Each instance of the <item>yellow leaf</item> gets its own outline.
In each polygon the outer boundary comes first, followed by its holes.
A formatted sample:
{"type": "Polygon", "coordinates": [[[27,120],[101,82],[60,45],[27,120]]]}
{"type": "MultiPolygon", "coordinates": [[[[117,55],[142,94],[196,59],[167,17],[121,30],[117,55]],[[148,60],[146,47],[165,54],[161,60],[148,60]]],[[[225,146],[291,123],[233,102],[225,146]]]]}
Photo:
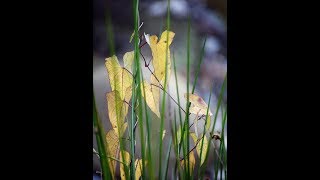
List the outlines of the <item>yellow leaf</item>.
{"type": "Polygon", "coordinates": [[[122,153],[120,151],[120,161],[124,162],[122,163],[120,163],[120,175],[122,180],[125,180],[126,179],[125,172],[125,167],[123,163],[125,163],[125,164],[128,168],[130,164],[130,155],[127,151],[123,151],[122,153]],[[123,159],[122,154],[123,153],[124,157],[123,159]]]}
{"type": "MultiPolygon", "coordinates": [[[[105,65],[107,69],[109,77],[109,79],[112,91],[118,91],[120,94],[120,99],[124,99],[126,94],[126,90],[130,87],[132,86],[133,78],[131,74],[125,69],[121,67],[118,60],[116,56],[111,56],[113,57],[106,58],[106,62],[105,65]]],[[[127,56],[125,57],[129,59],[130,55],[130,51],[129,54],[125,55],[127,56]]]]}
{"type": "MultiPolygon", "coordinates": [[[[198,139],[195,133],[190,133],[190,137],[191,136],[193,140],[195,145],[197,144],[196,150],[199,157],[200,157],[202,140],[203,140],[202,154],[201,155],[201,160],[200,165],[202,165],[204,163],[206,156],[208,148],[208,141],[205,135],[204,138],[205,139],[199,138],[201,139],[198,139]]],[[[202,135],[200,136],[202,137],[202,135]]]]}
{"type": "MultiPolygon", "coordinates": [[[[125,101],[129,102],[131,97],[132,91],[131,87],[129,87],[126,92],[126,94],[125,99],[123,100],[121,99],[120,94],[118,91],[112,91],[108,93],[107,93],[106,97],[107,99],[108,111],[109,119],[113,128],[118,130],[118,126],[122,126],[124,124],[124,120],[128,112],[128,106],[129,106],[125,101]]],[[[116,131],[117,133],[119,132],[117,131],[116,131]]]]}
{"type": "Polygon", "coordinates": [[[153,91],[155,90],[153,89],[152,89],[151,85],[144,81],[145,82],[141,83],[141,87],[142,95],[146,101],[147,104],[154,113],[160,118],[159,103],[159,99],[158,97],[154,97],[153,91]],[[145,95],[144,93],[145,90],[145,95]]]}
{"type": "Polygon", "coordinates": [[[163,32],[160,38],[159,43],[166,43],[167,39],[167,35],[168,37],[168,45],[170,46],[172,42],[175,35],[176,34],[170,31],[167,31],[167,30],[163,32]]]}
{"type": "Polygon", "coordinates": [[[158,87],[161,87],[159,83],[155,77],[155,76],[151,74],[151,77],[150,82],[152,94],[155,100],[156,100],[155,102],[156,106],[158,106],[159,108],[160,92],[160,88],[158,87]]]}
{"type": "MultiPolygon", "coordinates": [[[[190,174],[192,174],[195,166],[195,160],[194,153],[192,150],[189,154],[189,165],[190,163],[189,170],[190,174]]],[[[187,158],[185,158],[185,159],[180,162],[180,163],[182,167],[183,169],[184,167],[184,163],[187,162],[187,158]]],[[[187,164],[186,166],[188,166],[187,164]]]]}
{"type": "MultiPolygon", "coordinates": [[[[113,158],[117,158],[119,147],[119,139],[117,133],[113,129],[109,131],[108,131],[106,135],[107,149],[107,154],[108,156],[113,158]]],[[[116,169],[116,161],[112,160],[113,159],[108,158],[109,168],[110,166],[112,176],[114,180],[114,178],[116,169]]]]}
{"type": "Polygon", "coordinates": [[[170,49],[169,47],[172,42],[175,35],[175,33],[170,31],[165,30],[162,34],[158,43],[158,37],[155,35],[151,36],[147,35],[145,35],[146,40],[148,43],[151,49],[153,60],[152,58],[152,62],[154,69],[154,73],[162,85],[165,78],[166,66],[166,53],[167,55],[167,79],[171,78],[170,77],[171,68],[170,49]],[[168,37],[168,52],[167,49],[167,35],[168,37]]]}
{"type": "Polygon", "coordinates": [[[136,169],[135,170],[135,179],[138,180],[139,180],[140,176],[141,178],[142,172],[142,159],[136,159],[135,164],[136,169]]]}
{"type": "Polygon", "coordinates": [[[118,79],[119,75],[120,77],[122,73],[122,69],[118,61],[118,59],[114,54],[114,56],[107,58],[106,59],[105,65],[107,69],[110,83],[112,91],[115,90],[115,80],[118,79]]]}
{"type": "MultiPolygon", "coordinates": [[[[142,164],[142,159],[136,159],[135,162],[135,169],[136,167],[135,172],[135,179],[138,180],[139,180],[140,176],[141,178],[142,172],[142,167],[143,169],[142,164]]],[[[147,161],[145,161],[145,168],[147,164],[147,161]]]]}
{"type": "Polygon", "coordinates": [[[134,51],[129,51],[131,52],[126,52],[123,57],[124,65],[125,68],[129,70],[131,70],[132,65],[134,61],[134,51]]]}
{"type": "Polygon", "coordinates": [[[128,125],[128,124],[126,121],[121,127],[121,128],[120,132],[118,128],[114,128],[114,129],[118,136],[118,133],[120,133],[120,136],[117,137],[122,137],[124,133],[125,132],[128,125]]]}
{"type": "MultiPolygon", "coordinates": [[[[194,114],[198,114],[199,116],[206,115],[208,107],[207,105],[202,98],[195,94],[193,94],[189,93],[189,101],[191,102],[191,106],[189,110],[190,112],[190,113],[194,114]]],[[[210,109],[209,108],[208,115],[208,116],[212,116],[214,114],[212,114],[210,109]]],[[[186,100],[187,99],[187,95],[188,95],[186,92],[184,96],[186,100]]]]}

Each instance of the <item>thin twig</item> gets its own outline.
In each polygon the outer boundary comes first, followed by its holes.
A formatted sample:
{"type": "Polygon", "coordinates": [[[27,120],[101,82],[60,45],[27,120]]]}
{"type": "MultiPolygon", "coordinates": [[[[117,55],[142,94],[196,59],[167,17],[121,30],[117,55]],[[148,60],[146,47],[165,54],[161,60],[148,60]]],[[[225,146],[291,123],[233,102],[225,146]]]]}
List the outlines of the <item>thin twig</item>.
{"type": "Polygon", "coordinates": [[[143,44],[138,47],[141,48],[148,42],[144,42],[143,44]]]}
{"type": "MultiPolygon", "coordinates": [[[[203,115],[199,117],[198,120],[199,120],[205,117],[205,115],[203,115]]],[[[194,125],[194,121],[189,127],[190,128],[194,125]]],[[[191,114],[191,113],[190,112],[190,114],[191,114]]],[[[205,119],[204,118],[204,120],[205,120],[205,119]]]]}
{"type": "Polygon", "coordinates": [[[182,111],[184,111],[185,114],[186,112],[178,103],[169,93],[159,86],[154,84],[150,84],[157,87],[164,91],[173,101],[177,104],[182,111]]]}
{"type": "MultiPolygon", "coordinates": [[[[195,146],[189,151],[185,157],[180,158],[180,161],[184,160],[185,158],[186,157],[196,148],[200,141],[201,140],[203,139],[201,138],[202,139],[198,139],[195,146]]],[[[220,156],[219,157],[219,153],[218,153],[216,148],[214,144],[215,143],[212,143],[214,147],[215,153],[216,151],[217,156],[219,159],[220,163],[224,166],[223,162],[220,156]]]]}
{"type": "Polygon", "coordinates": [[[127,71],[129,73],[134,77],[133,75],[127,68],[123,67],[123,69],[127,71]]]}
{"type": "MultiPolygon", "coordinates": [[[[151,63],[152,57],[147,65],[146,60],[144,56],[140,50],[140,54],[143,58],[145,65],[145,67],[149,67],[150,61],[151,63]]],[[[149,70],[151,71],[150,68],[149,70]]]]}
{"type": "Polygon", "coordinates": [[[152,70],[151,70],[149,65],[150,65],[152,59],[151,58],[148,64],[147,64],[145,59],[142,53],[141,52],[140,50],[140,54],[141,54],[145,64],[145,68],[146,66],[150,72],[155,78],[160,85],[163,90],[164,88],[161,83],[160,81],[156,76],[152,70]]]}
{"type": "Polygon", "coordinates": [[[131,108],[133,107],[130,105],[131,104],[126,101],[124,99],[123,102],[124,102],[131,108]]]}
{"type": "Polygon", "coordinates": [[[189,151],[185,157],[180,158],[180,161],[184,160],[186,156],[187,157],[191,152],[192,151],[195,149],[202,138],[200,139],[198,139],[194,147],[189,151]]]}

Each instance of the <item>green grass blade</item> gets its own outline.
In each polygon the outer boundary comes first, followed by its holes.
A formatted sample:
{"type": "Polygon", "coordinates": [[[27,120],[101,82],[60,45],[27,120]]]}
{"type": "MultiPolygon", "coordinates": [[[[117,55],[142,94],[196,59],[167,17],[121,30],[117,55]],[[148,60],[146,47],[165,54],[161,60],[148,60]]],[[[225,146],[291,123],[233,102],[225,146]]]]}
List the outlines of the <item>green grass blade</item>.
{"type": "MultiPolygon", "coordinates": [[[[207,123],[209,108],[210,110],[210,106],[212,91],[212,90],[211,88],[208,102],[208,107],[207,109],[205,123],[203,127],[204,131],[203,129],[202,141],[201,139],[202,143],[201,141],[200,153],[199,162],[201,163],[202,158],[203,148],[204,136],[206,136],[206,128],[205,128],[207,123]]],[[[198,177],[200,175],[201,165],[200,165],[198,173],[198,177]]]]}
{"type": "MultiPolygon", "coordinates": [[[[226,84],[227,80],[227,76],[225,76],[225,78],[221,87],[219,96],[217,106],[215,111],[214,122],[212,129],[210,133],[211,134],[213,134],[215,127],[217,116],[220,106],[224,92],[224,91],[226,84]]],[[[210,144],[215,142],[212,142],[214,141],[209,140],[208,148],[208,152],[210,152],[210,148],[211,148],[210,144]]],[[[202,179],[204,171],[201,170],[200,172],[200,176],[202,179]]],[[[206,161],[209,155],[209,153],[207,153],[205,158],[205,162],[206,161]]],[[[216,165],[216,162],[218,161],[216,161],[214,167],[216,172],[217,163],[216,165]]],[[[215,154],[215,151],[214,152],[215,154]]]]}
{"type": "Polygon", "coordinates": [[[168,169],[169,165],[170,156],[172,141],[171,137],[169,140],[169,146],[167,152],[166,159],[165,174],[163,177],[163,180],[165,180],[167,176],[168,169]]]}
{"type": "MultiPolygon", "coordinates": [[[[130,145],[131,153],[130,176],[133,180],[135,179],[135,174],[134,176],[135,168],[134,164],[135,160],[135,138],[134,127],[133,127],[135,122],[134,107],[136,107],[136,100],[139,99],[139,93],[141,96],[140,89],[141,91],[140,84],[140,70],[139,55],[139,51],[138,28],[139,18],[138,20],[139,13],[138,15],[139,0],[134,0],[133,6],[134,24],[134,56],[133,71],[134,77],[133,86],[131,87],[136,87],[136,83],[137,84],[138,88],[132,88],[132,111],[130,131],[131,143],[130,145]]],[[[139,110],[139,118],[141,118],[141,113],[139,110]]]]}
{"type": "Polygon", "coordinates": [[[202,47],[200,56],[200,60],[198,64],[195,76],[195,80],[194,81],[192,90],[192,94],[194,93],[197,81],[199,75],[200,69],[203,59],[204,54],[204,50],[206,43],[207,38],[206,36],[202,47]]]}
{"type": "Polygon", "coordinates": [[[224,157],[222,158],[224,166],[222,170],[221,168],[221,172],[224,168],[225,176],[226,179],[227,164],[226,160],[227,152],[225,148],[225,145],[224,132],[227,119],[227,108],[224,112],[223,118],[222,129],[222,135],[221,133],[222,140],[221,138],[222,143],[221,148],[222,146],[222,152],[220,156],[224,157]]]}
{"type": "MultiPolygon", "coordinates": [[[[151,134],[150,135],[150,130],[149,115],[147,109],[147,105],[145,101],[144,105],[144,109],[146,118],[147,134],[147,143],[146,143],[148,147],[147,151],[148,153],[147,159],[148,159],[150,175],[150,179],[154,179],[153,163],[152,159],[151,150],[151,142],[150,138],[151,134]]],[[[143,89],[144,97],[146,97],[145,91],[145,87],[143,85],[143,89]]],[[[144,163],[141,165],[143,165],[142,170],[145,171],[144,163]]],[[[145,174],[143,173],[143,179],[145,179],[145,174]]],[[[144,80],[142,72],[141,75],[144,80]]],[[[143,127],[140,126],[140,129],[144,128],[143,127]]],[[[143,151],[142,155],[144,153],[143,151]]],[[[140,141],[143,142],[145,141],[140,141]]],[[[145,148],[144,146],[143,148],[145,148]]]]}
{"type": "MultiPolygon", "coordinates": [[[[178,142],[177,157],[179,159],[181,147],[182,147],[184,141],[183,140],[183,133],[185,129],[185,125],[186,123],[183,124],[182,121],[181,109],[179,108],[179,121],[181,129],[180,136],[181,136],[178,142]]],[[[174,71],[176,86],[176,90],[179,107],[181,104],[180,101],[179,87],[177,77],[177,72],[175,56],[174,51],[173,54],[173,59],[174,67],[174,71]]],[[[187,152],[186,153],[186,149],[184,146],[183,151],[183,157],[185,157],[187,152]]],[[[185,167],[184,170],[184,174],[181,175],[185,175],[187,174],[186,169],[185,167]]],[[[180,170],[180,165],[179,163],[178,166],[178,170],[180,170]]],[[[177,134],[177,131],[174,133],[177,134]]],[[[179,162],[180,163],[180,159],[179,162]]],[[[183,178],[184,180],[184,177],[183,178]]]]}
{"type": "Polygon", "coordinates": [[[109,56],[115,55],[114,39],[112,24],[111,16],[111,12],[109,8],[108,8],[106,12],[106,27],[108,36],[107,40],[108,38],[108,44],[110,49],[110,53],[111,55],[109,56]]]}
{"type": "Polygon", "coordinates": [[[103,127],[98,116],[96,108],[95,99],[94,94],[93,97],[93,124],[97,142],[98,150],[100,158],[100,162],[102,169],[102,173],[103,179],[111,179],[111,174],[108,163],[107,156],[107,144],[105,140],[105,132],[103,127]]]}
{"type": "MultiPolygon", "coordinates": [[[[187,93],[189,93],[188,88],[189,90],[189,79],[190,55],[190,19],[189,17],[188,28],[188,32],[187,53],[187,57],[188,61],[187,68],[187,93]]],[[[193,83],[192,94],[194,93],[195,89],[195,88],[200,70],[200,69],[202,62],[204,54],[204,50],[206,42],[206,37],[205,39],[202,48],[200,58],[200,60],[198,64],[196,72],[195,79],[193,83]]],[[[189,118],[188,114],[190,113],[187,113],[187,118],[183,126],[182,131],[181,139],[180,144],[181,142],[182,144],[182,139],[184,136],[185,128],[188,123],[189,123],[189,118]]],[[[188,111],[188,107],[189,109],[191,103],[189,103],[188,97],[187,99],[187,104],[188,104],[187,109],[188,111]]],[[[175,70],[175,74],[176,72],[176,65],[174,63],[175,70]]],[[[178,85],[177,88],[177,93],[179,96],[178,89],[178,85]]],[[[178,101],[180,105],[179,99],[179,97],[178,95],[178,101]]],[[[181,144],[179,146],[179,151],[181,147],[181,144]]],[[[181,119],[181,113],[179,110],[180,116],[181,119]]],[[[177,83],[177,79],[176,77],[176,81],[177,83]]],[[[190,130],[186,131],[189,132],[189,131],[190,130]]],[[[188,144],[187,146],[189,147],[188,144]]],[[[188,147],[187,149],[189,149],[188,147]]],[[[184,155],[185,157],[185,154],[184,155]]]]}
{"type": "MultiPolygon", "coordinates": [[[[188,26],[187,49],[187,94],[189,94],[189,90],[190,72],[190,25],[191,17],[189,16],[188,26]]],[[[187,151],[189,151],[190,144],[189,143],[189,109],[190,105],[189,96],[187,96],[186,118],[187,130],[186,142],[187,144],[187,151]]],[[[190,178],[190,174],[189,170],[190,170],[189,156],[187,156],[187,162],[186,164],[188,165],[187,170],[187,175],[188,179],[190,178]]],[[[182,135],[184,133],[183,131],[182,135]]]]}
{"type": "MultiPolygon", "coordinates": [[[[159,138],[160,143],[159,154],[159,179],[162,179],[162,143],[163,145],[162,139],[162,135],[164,126],[165,108],[166,94],[165,92],[167,88],[167,78],[168,66],[167,68],[168,62],[168,55],[169,43],[166,43],[166,48],[165,72],[164,89],[162,101],[161,117],[160,124],[160,134],[159,138]]],[[[167,3],[167,30],[170,31],[170,0],[168,0],[167,3]]],[[[168,42],[169,38],[169,33],[167,33],[166,42],[168,42]]]]}
{"type": "Polygon", "coordinates": [[[213,126],[211,133],[213,134],[215,126],[218,113],[218,111],[220,107],[222,100],[226,84],[227,80],[227,75],[226,75],[221,88],[218,101],[216,111],[215,111],[216,113],[215,114],[213,126]]]}

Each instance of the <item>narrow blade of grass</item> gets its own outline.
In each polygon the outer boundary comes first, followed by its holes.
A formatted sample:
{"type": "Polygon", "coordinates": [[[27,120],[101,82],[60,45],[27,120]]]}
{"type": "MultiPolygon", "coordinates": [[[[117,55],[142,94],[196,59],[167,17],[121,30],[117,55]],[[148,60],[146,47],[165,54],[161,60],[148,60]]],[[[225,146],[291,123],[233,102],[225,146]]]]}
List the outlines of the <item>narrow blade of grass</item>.
{"type": "MultiPolygon", "coordinates": [[[[195,89],[196,85],[200,70],[201,65],[203,60],[205,44],[206,44],[206,38],[207,40],[206,36],[201,50],[200,59],[198,64],[197,67],[194,82],[193,80],[192,94],[194,94],[195,89]]],[[[182,140],[187,122],[186,120],[183,126],[181,138],[180,143],[182,142],[182,140]]],[[[178,87],[177,85],[177,89],[178,101],[180,105],[179,99],[179,96],[178,87]]],[[[181,144],[179,146],[179,152],[181,148],[181,144]]],[[[190,37],[190,32],[188,30],[189,35],[187,36],[190,37]]],[[[179,111],[180,115],[180,119],[181,117],[181,111],[179,111]]],[[[190,46],[190,39],[188,39],[189,43],[190,46]]],[[[174,67],[176,68],[176,66],[174,63],[174,67]]],[[[189,21],[189,26],[190,24],[190,19],[189,21]]],[[[188,106],[190,107],[190,102],[188,106]]],[[[189,49],[190,49],[189,45],[188,48],[189,49]]],[[[175,68],[175,72],[176,74],[176,70],[175,68]]],[[[176,77],[176,81],[177,83],[177,79],[176,77]]],[[[185,153],[184,156],[185,158],[185,153]]]]}
{"type": "MultiPolygon", "coordinates": [[[[215,112],[214,121],[212,129],[210,134],[213,134],[215,127],[217,117],[221,102],[222,102],[222,98],[224,93],[224,90],[226,85],[227,79],[227,75],[226,75],[220,90],[220,92],[217,105],[215,112]]],[[[208,152],[210,152],[210,143],[214,143],[211,139],[208,143],[208,152]]],[[[204,171],[200,171],[200,178],[204,177],[203,176],[204,171]]],[[[209,153],[207,153],[205,158],[205,162],[206,161],[209,155],[209,153]]],[[[214,167],[216,171],[217,166],[216,162],[214,166],[214,167]]],[[[214,151],[213,151],[214,153],[216,152],[214,151]]]]}
{"type": "Polygon", "coordinates": [[[99,155],[100,157],[100,162],[102,169],[102,174],[104,179],[110,179],[111,177],[111,175],[107,159],[107,154],[106,148],[107,150],[107,144],[105,141],[105,132],[100,120],[96,109],[95,98],[93,93],[93,121],[94,129],[96,136],[97,143],[99,155]]]}
{"type": "MultiPolygon", "coordinates": [[[[189,89],[190,69],[190,24],[191,18],[189,15],[188,25],[187,49],[187,94],[189,94],[189,89]]],[[[186,139],[187,146],[186,148],[188,152],[190,147],[189,142],[189,108],[190,106],[189,95],[187,97],[186,118],[185,119],[187,126],[187,131],[186,129],[187,134],[186,139]]],[[[190,171],[189,173],[190,167],[189,156],[187,156],[187,176],[188,178],[186,179],[190,179],[190,171]]],[[[184,132],[183,130],[182,135],[184,132]]]]}
{"type": "MultiPolygon", "coordinates": [[[[140,90],[140,73],[139,54],[138,33],[138,24],[139,18],[138,20],[139,13],[138,15],[139,0],[133,0],[134,30],[134,59],[133,68],[134,78],[132,92],[132,111],[130,131],[131,142],[130,146],[131,152],[131,154],[130,175],[131,179],[135,180],[135,174],[134,176],[135,168],[134,164],[135,160],[135,140],[134,127],[135,120],[134,107],[136,107],[136,100],[141,98],[137,97],[137,95],[139,96],[141,88],[140,90]],[[137,83],[138,87],[136,89],[135,86],[137,83]]],[[[139,113],[139,117],[141,115],[140,111],[139,113]]]]}
{"type": "Polygon", "coordinates": [[[215,114],[213,126],[211,133],[213,134],[215,127],[217,117],[218,113],[218,111],[220,107],[222,100],[226,84],[227,80],[227,74],[225,77],[222,85],[221,88],[218,101],[216,111],[215,111],[216,113],[215,114]]]}
{"type": "Polygon", "coordinates": [[[163,177],[163,180],[165,180],[167,176],[168,169],[169,165],[170,156],[172,141],[171,137],[169,140],[169,146],[167,152],[166,159],[165,174],[163,177]]]}
{"type": "MultiPolygon", "coordinates": [[[[145,101],[144,105],[144,109],[146,118],[147,134],[147,144],[148,148],[147,150],[148,154],[147,159],[148,159],[150,175],[150,179],[154,179],[153,162],[152,160],[151,149],[150,131],[149,116],[147,109],[147,105],[145,101]]],[[[142,171],[143,179],[145,179],[145,176],[144,171],[145,173],[144,165],[145,163],[143,163],[142,171]]],[[[145,91],[145,87],[143,85],[143,89],[144,97],[146,97],[145,91]]],[[[142,78],[143,80],[143,75],[141,72],[142,78]]],[[[142,127],[140,127],[141,129],[144,127],[141,125],[142,127]]],[[[141,143],[143,142],[145,141],[141,141],[141,143]]],[[[143,151],[142,155],[144,153],[143,151]]],[[[144,160],[142,161],[144,162],[144,160]]]]}
{"type": "MultiPolygon", "coordinates": [[[[225,147],[225,139],[224,132],[227,119],[227,108],[224,112],[223,117],[222,129],[221,138],[222,136],[221,143],[222,144],[221,147],[222,151],[220,155],[222,157],[224,157],[222,159],[224,163],[223,162],[224,166],[222,170],[221,168],[221,171],[224,170],[225,176],[226,179],[227,164],[226,159],[227,153],[225,147]]],[[[222,172],[221,173],[222,175],[222,172]]]]}
{"type": "Polygon", "coordinates": [[[202,47],[200,56],[200,60],[198,64],[195,76],[195,80],[194,81],[192,90],[192,94],[194,93],[197,81],[199,75],[200,69],[203,59],[204,54],[204,50],[206,43],[207,38],[206,36],[202,47]]]}
{"type": "Polygon", "coordinates": [[[115,54],[114,39],[112,24],[110,9],[111,8],[107,7],[106,16],[106,26],[108,37],[109,38],[107,38],[110,51],[111,56],[115,54]]]}
{"type": "MultiPolygon", "coordinates": [[[[200,153],[199,162],[201,163],[202,158],[203,148],[204,136],[206,136],[206,128],[205,128],[207,123],[209,108],[210,110],[210,105],[212,92],[212,88],[211,88],[209,96],[208,104],[208,108],[207,109],[205,123],[203,127],[203,132],[201,145],[200,149],[200,153]]],[[[198,176],[200,175],[201,165],[200,166],[198,172],[198,176]]],[[[206,150],[207,152],[207,149],[206,150]]]]}
{"type": "MultiPolygon", "coordinates": [[[[163,92],[162,103],[160,126],[160,139],[159,158],[159,179],[162,179],[162,144],[163,144],[162,140],[162,136],[164,125],[165,108],[166,94],[167,93],[163,92]]],[[[165,74],[164,87],[164,91],[166,91],[167,85],[167,78],[168,66],[167,68],[168,62],[168,55],[169,43],[166,43],[165,69],[165,74]]],[[[168,0],[167,3],[167,30],[170,31],[170,0],[168,0]]],[[[169,38],[169,33],[167,33],[166,42],[168,42],[169,38]]]]}

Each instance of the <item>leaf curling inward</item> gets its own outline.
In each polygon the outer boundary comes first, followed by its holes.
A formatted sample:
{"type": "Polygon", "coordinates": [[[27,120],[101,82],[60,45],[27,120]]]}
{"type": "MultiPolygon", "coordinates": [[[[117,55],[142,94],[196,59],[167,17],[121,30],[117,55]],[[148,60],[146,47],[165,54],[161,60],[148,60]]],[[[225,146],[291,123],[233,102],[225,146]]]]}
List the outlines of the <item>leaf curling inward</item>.
{"type": "MultiPolygon", "coordinates": [[[[190,110],[189,108],[190,113],[194,114],[198,114],[199,116],[206,115],[207,113],[208,106],[207,105],[202,98],[195,94],[193,94],[189,93],[189,100],[191,103],[190,110]]],[[[212,116],[213,115],[210,109],[209,108],[208,115],[208,116],[212,116]]],[[[188,94],[186,92],[184,95],[185,100],[186,99],[187,99],[188,94]]]]}

